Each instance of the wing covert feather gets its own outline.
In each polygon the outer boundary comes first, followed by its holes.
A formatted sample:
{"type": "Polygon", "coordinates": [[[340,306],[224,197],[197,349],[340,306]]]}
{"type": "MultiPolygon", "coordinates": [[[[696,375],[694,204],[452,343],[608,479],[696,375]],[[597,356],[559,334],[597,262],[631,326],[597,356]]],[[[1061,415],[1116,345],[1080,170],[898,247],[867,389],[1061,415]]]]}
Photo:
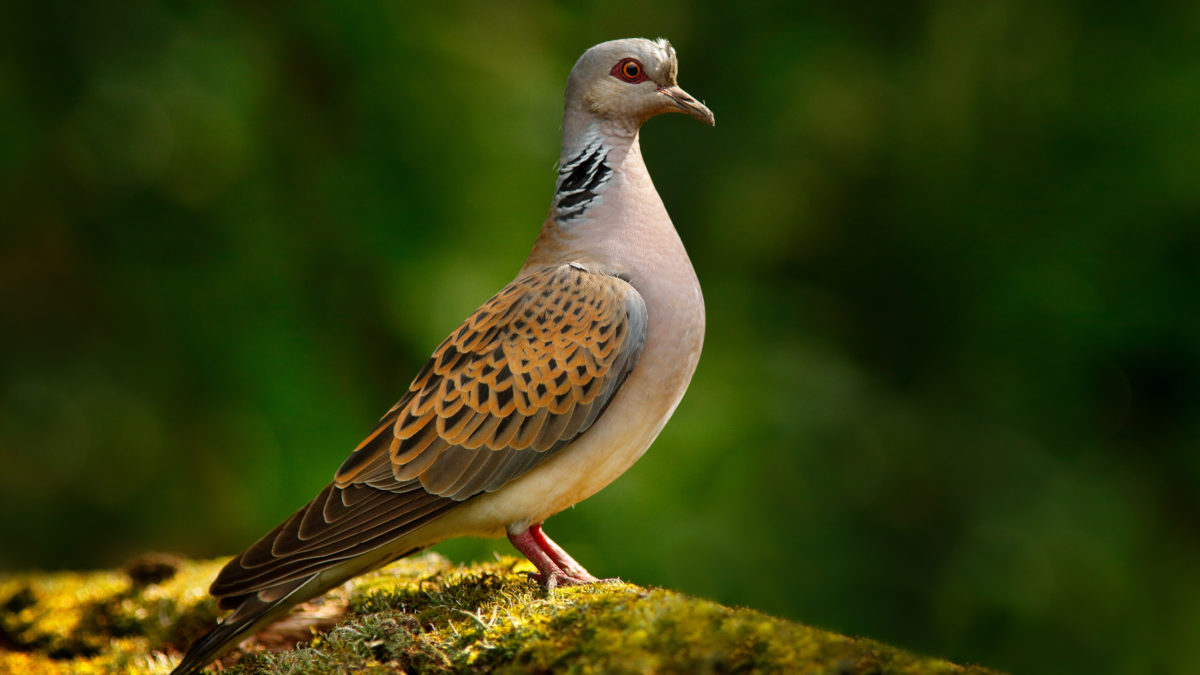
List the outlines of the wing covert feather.
{"type": "Polygon", "coordinates": [[[378,477],[380,466],[386,462],[398,481],[418,480],[428,492],[462,501],[484,491],[496,490],[587,429],[594,422],[637,362],[645,339],[646,308],[639,294],[624,279],[574,263],[544,269],[517,279],[481,307],[439,346],[398,404],[385,417],[375,433],[347,459],[337,474],[336,484],[343,487],[360,481],[365,472],[378,477]]]}
{"type": "Polygon", "coordinates": [[[608,271],[571,263],[535,271],[512,282],[475,312],[437,348],[404,395],[342,465],[334,481],[311,502],[228,564],[211,587],[212,594],[232,598],[290,583],[345,559],[373,550],[441,516],[472,497],[496,490],[534,467],[592,426],[638,361],[645,341],[646,309],[642,298],[628,282],[608,271]]]}

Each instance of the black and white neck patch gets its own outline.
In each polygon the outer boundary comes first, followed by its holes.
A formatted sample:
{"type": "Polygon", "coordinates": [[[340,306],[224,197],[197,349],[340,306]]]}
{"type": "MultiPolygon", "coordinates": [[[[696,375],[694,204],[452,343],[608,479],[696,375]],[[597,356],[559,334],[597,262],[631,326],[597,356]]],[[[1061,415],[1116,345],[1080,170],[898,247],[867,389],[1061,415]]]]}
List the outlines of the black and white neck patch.
{"type": "Polygon", "coordinates": [[[609,151],[600,141],[587,146],[577,155],[559,168],[559,183],[554,202],[555,218],[562,223],[579,217],[594,203],[598,200],[598,190],[612,177],[612,169],[605,163],[609,151]]]}

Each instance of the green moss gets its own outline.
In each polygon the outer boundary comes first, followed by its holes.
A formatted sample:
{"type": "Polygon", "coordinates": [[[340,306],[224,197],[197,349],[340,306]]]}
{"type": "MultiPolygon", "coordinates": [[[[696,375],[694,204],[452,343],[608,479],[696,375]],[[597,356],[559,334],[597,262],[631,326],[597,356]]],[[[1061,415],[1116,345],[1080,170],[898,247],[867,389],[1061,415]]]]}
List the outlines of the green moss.
{"type": "MultiPolygon", "coordinates": [[[[532,565],[512,558],[460,568],[433,554],[404,561],[354,581],[300,611],[333,626],[325,631],[310,629],[300,620],[301,631],[266,631],[259,643],[303,644],[280,652],[253,647],[226,673],[335,673],[606,672],[985,673],[989,671],[918,656],[868,640],[850,638],[741,609],[733,609],[669,591],[616,582],[544,593],[531,578],[532,565]]],[[[177,660],[179,650],[211,624],[219,614],[205,589],[223,562],[142,561],[121,572],[70,573],[15,575],[0,581],[0,672],[57,673],[166,673],[177,660]]]]}
{"type": "Polygon", "coordinates": [[[225,561],[191,562],[160,556],[148,556],[131,562],[125,570],[80,573],[20,574],[0,577],[0,673],[163,673],[169,671],[167,652],[183,646],[205,630],[219,616],[215,601],[206,594],[208,584],[225,561]]]}

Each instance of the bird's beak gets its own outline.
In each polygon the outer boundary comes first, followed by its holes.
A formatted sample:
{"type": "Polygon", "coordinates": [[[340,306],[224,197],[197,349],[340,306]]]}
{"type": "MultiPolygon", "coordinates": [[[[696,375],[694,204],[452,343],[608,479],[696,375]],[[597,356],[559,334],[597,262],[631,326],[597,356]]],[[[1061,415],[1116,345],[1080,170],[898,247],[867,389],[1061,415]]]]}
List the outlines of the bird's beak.
{"type": "Polygon", "coordinates": [[[687,114],[711,126],[715,126],[715,118],[713,114],[706,106],[695,99],[677,85],[658,87],[658,92],[667,97],[679,111],[687,114]]]}

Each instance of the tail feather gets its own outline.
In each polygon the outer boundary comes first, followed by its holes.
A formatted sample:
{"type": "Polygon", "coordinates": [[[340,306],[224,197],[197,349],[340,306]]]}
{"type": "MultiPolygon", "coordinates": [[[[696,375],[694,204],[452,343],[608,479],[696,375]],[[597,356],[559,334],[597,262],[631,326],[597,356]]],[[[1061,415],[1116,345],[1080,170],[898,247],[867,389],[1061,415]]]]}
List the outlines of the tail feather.
{"type": "Polygon", "coordinates": [[[307,578],[299,579],[267,589],[258,593],[246,595],[235,611],[219,623],[215,628],[192,644],[178,666],[172,671],[170,675],[189,675],[200,672],[204,667],[237,646],[240,642],[283,614],[293,606],[326,590],[336,584],[323,584],[317,587],[319,574],[307,578]]]}

